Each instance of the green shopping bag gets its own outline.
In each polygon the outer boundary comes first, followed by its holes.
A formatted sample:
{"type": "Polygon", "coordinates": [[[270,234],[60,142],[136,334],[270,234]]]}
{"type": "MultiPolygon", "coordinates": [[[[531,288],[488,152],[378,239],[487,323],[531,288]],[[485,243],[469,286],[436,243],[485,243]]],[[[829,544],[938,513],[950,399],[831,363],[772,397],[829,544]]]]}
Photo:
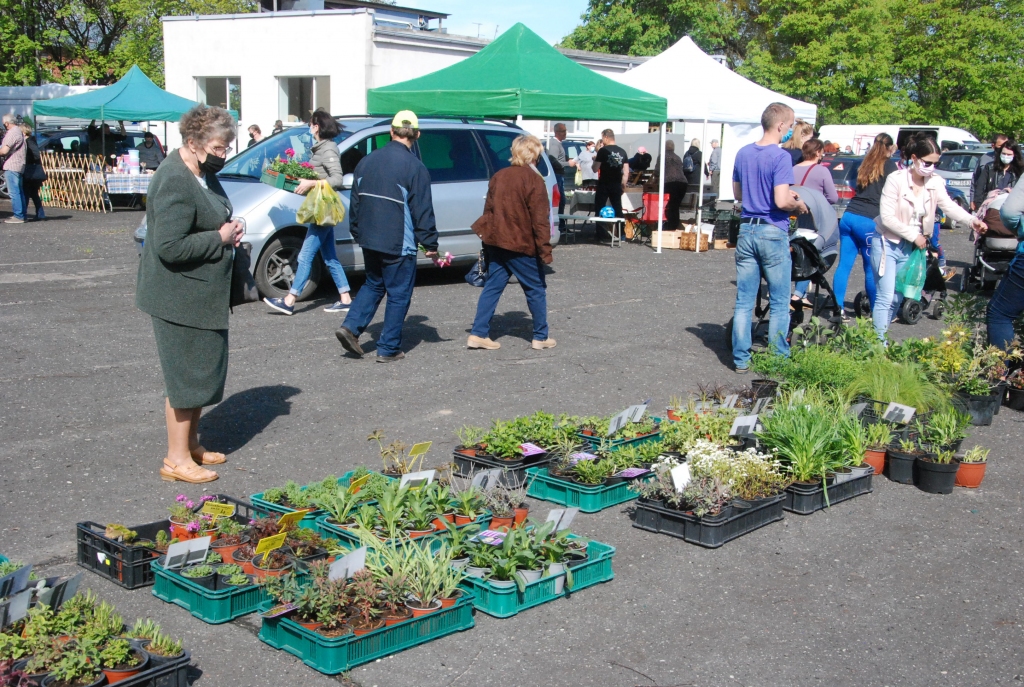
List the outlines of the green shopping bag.
{"type": "Polygon", "coordinates": [[[920,300],[926,277],[927,263],[925,250],[920,248],[915,249],[896,275],[895,290],[906,298],[920,300]]]}
{"type": "Polygon", "coordinates": [[[320,180],[315,187],[310,190],[296,214],[296,220],[301,223],[310,223],[323,226],[333,226],[339,224],[343,221],[345,214],[344,206],[339,195],[326,181],[320,180]]]}

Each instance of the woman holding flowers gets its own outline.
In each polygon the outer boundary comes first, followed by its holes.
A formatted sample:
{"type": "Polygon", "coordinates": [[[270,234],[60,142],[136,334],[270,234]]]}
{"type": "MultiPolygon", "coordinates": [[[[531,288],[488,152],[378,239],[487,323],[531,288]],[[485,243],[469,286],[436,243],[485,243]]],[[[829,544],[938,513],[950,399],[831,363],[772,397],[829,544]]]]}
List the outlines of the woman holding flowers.
{"type": "MultiPolygon", "coordinates": [[[[316,254],[320,253],[339,292],[339,300],[325,308],[326,312],[336,313],[347,312],[351,303],[350,286],[336,252],[335,232],[333,224],[325,226],[310,224],[298,257],[298,264],[293,282],[286,298],[263,298],[269,307],[286,315],[293,315],[295,303],[308,282],[316,254]]],[[[304,196],[322,180],[336,190],[342,188],[343,178],[339,149],[333,138],[339,134],[341,129],[337,121],[321,107],[311,115],[309,130],[314,143],[311,149],[311,159],[302,165],[312,168],[319,180],[303,179],[294,192],[304,196]]]]}
{"type": "Polygon", "coordinates": [[[543,179],[535,165],[543,150],[541,143],[535,136],[521,135],[514,140],[511,147],[511,166],[497,172],[490,180],[483,216],[473,224],[473,230],[482,240],[488,267],[486,280],[478,302],[476,317],[467,344],[467,348],[495,350],[501,345],[489,338],[489,327],[501,295],[513,273],[522,285],[534,323],[532,349],[553,348],[557,342],[548,336],[544,265],[552,262],[552,248],[550,242],[550,206],[543,179]]]}

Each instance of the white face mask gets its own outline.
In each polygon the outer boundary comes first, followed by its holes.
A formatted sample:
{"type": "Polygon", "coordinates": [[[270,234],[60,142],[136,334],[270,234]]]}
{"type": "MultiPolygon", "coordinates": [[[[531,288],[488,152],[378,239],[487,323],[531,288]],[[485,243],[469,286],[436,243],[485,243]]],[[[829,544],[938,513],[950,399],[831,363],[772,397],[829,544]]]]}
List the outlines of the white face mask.
{"type": "Polygon", "coordinates": [[[1014,156],[1012,153],[1008,154],[1005,153],[1000,155],[1000,160],[1004,165],[1008,165],[1013,162],[1014,156]]]}
{"type": "Polygon", "coordinates": [[[916,163],[916,170],[919,175],[926,178],[932,176],[935,170],[935,164],[926,162],[922,160],[918,160],[916,163]]]}

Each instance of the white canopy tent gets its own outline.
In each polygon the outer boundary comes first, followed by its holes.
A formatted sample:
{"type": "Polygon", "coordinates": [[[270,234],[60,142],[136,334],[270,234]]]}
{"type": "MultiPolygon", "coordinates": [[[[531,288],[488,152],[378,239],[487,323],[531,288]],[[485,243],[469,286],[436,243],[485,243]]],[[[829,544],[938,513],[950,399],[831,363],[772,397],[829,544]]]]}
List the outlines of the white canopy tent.
{"type": "MultiPolygon", "coordinates": [[[[668,117],[669,121],[703,122],[704,130],[701,140],[707,151],[707,122],[724,124],[719,198],[732,198],[732,171],[736,152],[743,146],[760,138],[760,115],[771,102],[781,102],[793,107],[797,118],[812,122],[816,119],[816,106],[772,91],[741,76],[702,51],[687,35],[662,53],[624,73],[609,76],[623,83],[666,98],[668,103],[668,117]]],[[[664,203],[664,167],[662,163],[659,184],[659,218],[657,251],[661,253],[661,237],[664,203]]],[[[665,158],[665,127],[661,127],[659,161],[665,158]]],[[[703,183],[699,188],[697,226],[700,227],[700,206],[703,201],[703,183]]]]}

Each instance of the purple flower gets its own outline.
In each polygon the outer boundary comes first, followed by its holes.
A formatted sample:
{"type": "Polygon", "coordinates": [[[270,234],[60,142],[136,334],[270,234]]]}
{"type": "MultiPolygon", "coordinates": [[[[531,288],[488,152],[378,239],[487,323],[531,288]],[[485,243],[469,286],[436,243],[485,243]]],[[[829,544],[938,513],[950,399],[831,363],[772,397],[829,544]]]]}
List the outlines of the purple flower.
{"type": "Polygon", "coordinates": [[[204,503],[208,501],[211,501],[215,499],[215,496],[207,494],[206,494],[200,497],[200,503],[204,503]]]}
{"type": "Polygon", "coordinates": [[[176,498],[177,503],[182,503],[187,499],[186,495],[182,494],[178,494],[176,498]]]}
{"type": "Polygon", "coordinates": [[[192,510],[195,508],[195,504],[192,500],[188,500],[185,504],[186,508],[190,509],[188,510],[192,510]]]}
{"type": "Polygon", "coordinates": [[[256,524],[256,520],[251,518],[248,524],[251,526],[255,525],[256,524]]]}
{"type": "Polygon", "coordinates": [[[199,532],[200,528],[200,523],[197,521],[190,521],[186,526],[186,530],[191,533],[195,533],[199,532]]]}

